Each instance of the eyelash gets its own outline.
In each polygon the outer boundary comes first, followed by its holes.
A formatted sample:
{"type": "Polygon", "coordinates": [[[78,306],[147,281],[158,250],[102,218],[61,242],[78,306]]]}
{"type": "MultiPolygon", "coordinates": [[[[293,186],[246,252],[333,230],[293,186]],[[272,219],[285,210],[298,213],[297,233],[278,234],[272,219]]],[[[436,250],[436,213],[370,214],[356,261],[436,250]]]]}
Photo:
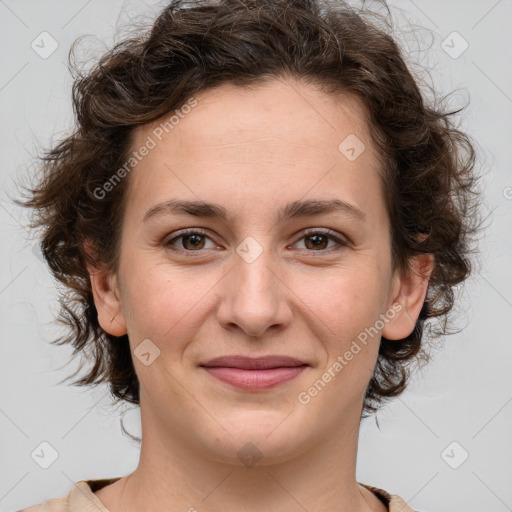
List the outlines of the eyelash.
{"type": "MultiPolygon", "coordinates": [[[[341,250],[348,245],[347,241],[339,237],[336,232],[328,229],[322,230],[315,228],[311,228],[301,234],[301,237],[294,242],[294,245],[301,240],[306,237],[318,234],[326,236],[337,243],[341,247],[325,249],[316,251],[312,250],[304,249],[306,252],[324,254],[334,252],[341,250]]],[[[200,229],[190,228],[180,232],[175,236],[165,242],[165,246],[168,247],[178,240],[188,235],[196,234],[204,236],[211,239],[211,237],[205,232],[200,229]]],[[[180,253],[185,253],[189,257],[195,257],[194,254],[201,255],[206,249],[194,251],[185,249],[177,249],[175,248],[170,250],[180,253]]]]}

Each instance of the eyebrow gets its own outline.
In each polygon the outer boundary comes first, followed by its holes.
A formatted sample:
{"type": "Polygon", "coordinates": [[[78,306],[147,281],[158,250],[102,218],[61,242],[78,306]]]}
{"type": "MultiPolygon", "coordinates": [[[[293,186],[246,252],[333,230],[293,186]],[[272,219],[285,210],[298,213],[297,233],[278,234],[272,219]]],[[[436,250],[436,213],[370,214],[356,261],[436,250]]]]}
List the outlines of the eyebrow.
{"type": "MultiPolygon", "coordinates": [[[[298,200],[287,204],[279,210],[275,222],[279,223],[285,220],[310,216],[314,216],[332,213],[343,213],[357,220],[364,221],[366,217],[365,213],[355,206],[339,199],[322,200],[316,199],[310,199],[308,200],[298,200]]],[[[145,214],[143,218],[143,223],[156,216],[178,214],[183,214],[203,218],[216,218],[228,222],[233,219],[225,208],[219,204],[200,201],[192,201],[171,199],[150,208],[145,214]]]]}

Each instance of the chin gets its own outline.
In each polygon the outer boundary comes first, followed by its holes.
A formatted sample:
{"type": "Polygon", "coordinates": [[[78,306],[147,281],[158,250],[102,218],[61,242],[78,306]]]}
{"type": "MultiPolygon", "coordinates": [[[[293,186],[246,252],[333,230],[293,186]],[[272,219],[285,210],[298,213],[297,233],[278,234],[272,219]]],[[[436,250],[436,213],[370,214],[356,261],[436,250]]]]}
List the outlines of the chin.
{"type": "Polygon", "coordinates": [[[218,462],[237,466],[258,467],[278,464],[294,458],[314,444],[314,435],[308,436],[306,429],[296,429],[291,415],[286,419],[287,414],[267,415],[267,421],[262,422],[255,410],[253,415],[246,415],[246,420],[222,424],[226,430],[219,426],[211,437],[202,440],[209,458],[218,462]]]}

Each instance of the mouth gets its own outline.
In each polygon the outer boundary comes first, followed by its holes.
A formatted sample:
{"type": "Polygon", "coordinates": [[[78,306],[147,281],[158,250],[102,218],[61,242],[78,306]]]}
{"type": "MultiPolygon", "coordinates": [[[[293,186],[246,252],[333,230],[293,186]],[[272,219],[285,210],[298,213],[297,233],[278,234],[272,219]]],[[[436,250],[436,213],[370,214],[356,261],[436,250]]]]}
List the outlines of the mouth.
{"type": "Polygon", "coordinates": [[[306,362],[285,356],[268,356],[256,358],[235,355],[221,357],[213,359],[199,365],[207,371],[209,375],[234,387],[250,391],[254,391],[270,389],[289,381],[297,376],[309,366],[306,362]]]}

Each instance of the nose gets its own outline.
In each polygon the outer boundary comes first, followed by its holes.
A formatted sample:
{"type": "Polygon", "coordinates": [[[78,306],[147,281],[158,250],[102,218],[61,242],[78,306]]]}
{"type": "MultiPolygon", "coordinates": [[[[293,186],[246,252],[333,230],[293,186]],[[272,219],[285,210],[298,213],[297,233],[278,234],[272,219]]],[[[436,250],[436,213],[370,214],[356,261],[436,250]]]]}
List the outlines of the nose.
{"type": "Polygon", "coordinates": [[[290,324],[293,314],[290,305],[292,294],[285,281],[284,277],[279,275],[279,267],[269,253],[269,249],[265,249],[256,260],[249,263],[237,255],[231,270],[224,280],[221,290],[221,298],[217,313],[218,322],[224,329],[232,331],[240,329],[249,337],[263,337],[268,330],[282,329],[290,324]]]}

